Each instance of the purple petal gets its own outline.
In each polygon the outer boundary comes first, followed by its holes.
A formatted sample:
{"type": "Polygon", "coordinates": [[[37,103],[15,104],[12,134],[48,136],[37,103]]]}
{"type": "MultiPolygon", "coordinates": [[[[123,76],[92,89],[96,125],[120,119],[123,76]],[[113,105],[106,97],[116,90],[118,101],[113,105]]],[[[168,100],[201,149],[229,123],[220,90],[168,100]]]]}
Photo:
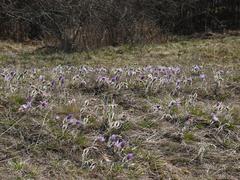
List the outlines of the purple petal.
{"type": "Polygon", "coordinates": [[[134,158],[134,154],[132,153],[128,153],[126,157],[127,160],[129,161],[133,159],[134,158]]]}

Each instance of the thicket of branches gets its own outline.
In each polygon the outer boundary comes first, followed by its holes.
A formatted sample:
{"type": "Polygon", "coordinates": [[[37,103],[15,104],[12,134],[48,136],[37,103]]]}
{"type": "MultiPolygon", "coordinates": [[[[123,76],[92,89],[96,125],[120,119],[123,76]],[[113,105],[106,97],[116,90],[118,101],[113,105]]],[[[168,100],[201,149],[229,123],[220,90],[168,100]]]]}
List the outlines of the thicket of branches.
{"type": "Polygon", "coordinates": [[[236,0],[144,0],[52,0],[1,0],[0,5],[0,34],[1,38],[11,38],[20,41],[28,39],[46,39],[57,43],[62,50],[69,51],[76,49],[82,49],[95,48],[107,45],[116,45],[124,43],[132,43],[152,41],[160,38],[162,33],[169,32],[174,33],[187,34],[209,30],[216,30],[220,31],[229,28],[240,28],[240,2],[236,0]]]}

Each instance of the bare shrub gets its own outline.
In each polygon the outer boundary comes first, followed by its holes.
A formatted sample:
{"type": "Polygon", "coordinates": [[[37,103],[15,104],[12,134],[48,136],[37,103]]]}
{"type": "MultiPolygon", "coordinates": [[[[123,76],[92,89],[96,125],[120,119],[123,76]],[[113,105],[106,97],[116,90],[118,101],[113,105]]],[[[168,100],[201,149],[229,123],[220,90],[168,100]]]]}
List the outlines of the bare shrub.
{"type": "Polygon", "coordinates": [[[54,42],[53,45],[67,52],[74,50],[83,50],[96,48],[108,45],[115,46],[125,43],[133,43],[158,41],[163,33],[191,34],[195,32],[202,32],[211,30],[218,31],[222,31],[226,29],[235,29],[240,27],[239,21],[240,11],[240,2],[236,1],[227,2],[216,0],[187,0],[183,1],[171,0],[83,0],[73,0],[69,1],[63,0],[2,0],[0,3],[0,21],[1,25],[0,29],[1,37],[5,36],[20,41],[37,38],[43,39],[47,42],[54,42]],[[231,14],[231,18],[228,17],[227,14],[231,14]]]}

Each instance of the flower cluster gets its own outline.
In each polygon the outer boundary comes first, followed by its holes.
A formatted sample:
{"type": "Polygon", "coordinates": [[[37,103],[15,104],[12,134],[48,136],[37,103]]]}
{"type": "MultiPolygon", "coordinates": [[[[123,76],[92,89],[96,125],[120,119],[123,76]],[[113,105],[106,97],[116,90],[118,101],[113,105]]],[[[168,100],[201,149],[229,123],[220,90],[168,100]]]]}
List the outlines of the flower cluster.
{"type": "Polygon", "coordinates": [[[131,139],[126,132],[128,128],[141,126],[143,130],[148,128],[165,120],[174,123],[178,123],[177,126],[182,128],[184,133],[193,124],[202,121],[210,127],[224,129],[228,123],[230,128],[233,119],[228,106],[219,100],[209,103],[210,99],[214,99],[226,85],[226,73],[220,69],[214,69],[208,72],[207,67],[196,65],[192,67],[173,67],[157,66],[135,67],[113,68],[108,69],[103,67],[95,68],[87,66],[78,67],[68,66],[59,66],[52,68],[31,69],[29,70],[22,69],[4,68],[0,69],[0,75],[1,90],[5,93],[6,99],[12,99],[14,105],[20,114],[25,114],[35,112],[42,118],[47,119],[48,123],[59,128],[57,136],[60,134],[63,139],[69,137],[80,144],[82,155],[82,159],[83,167],[87,167],[93,169],[100,165],[104,165],[110,162],[127,164],[134,160],[137,155],[131,143],[131,139]],[[135,112],[139,115],[139,120],[133,116],[135,112]],[[128,114],[124,116],[119,116],[123,114],[128,114]],[[130,123],[132,118],[134,122],[130,123]],[[95,134],[102,134],[98,136],[95,134]]]}

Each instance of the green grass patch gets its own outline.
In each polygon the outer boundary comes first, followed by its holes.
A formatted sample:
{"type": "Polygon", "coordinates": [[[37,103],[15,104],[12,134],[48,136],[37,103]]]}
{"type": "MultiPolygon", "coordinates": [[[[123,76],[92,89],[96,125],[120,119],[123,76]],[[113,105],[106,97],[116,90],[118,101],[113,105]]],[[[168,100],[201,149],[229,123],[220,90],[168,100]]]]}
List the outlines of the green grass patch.
{"type": "Polygon", "coordinates": [[[193,132],[188,131],[190,132],[185,132],[183,137],[186,142],[198,141],[197,140],[197,139],[195,135],[194,136],[193,132]]]}

